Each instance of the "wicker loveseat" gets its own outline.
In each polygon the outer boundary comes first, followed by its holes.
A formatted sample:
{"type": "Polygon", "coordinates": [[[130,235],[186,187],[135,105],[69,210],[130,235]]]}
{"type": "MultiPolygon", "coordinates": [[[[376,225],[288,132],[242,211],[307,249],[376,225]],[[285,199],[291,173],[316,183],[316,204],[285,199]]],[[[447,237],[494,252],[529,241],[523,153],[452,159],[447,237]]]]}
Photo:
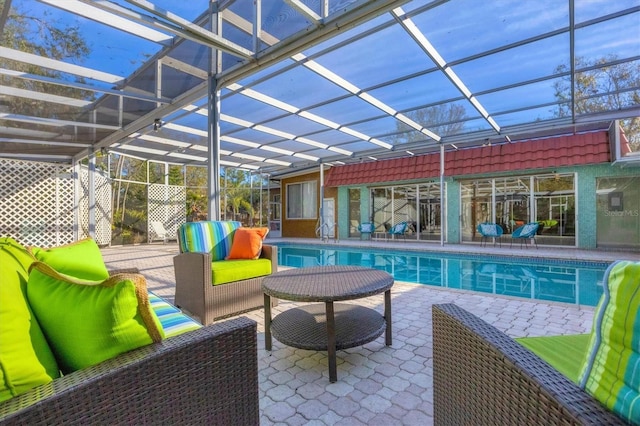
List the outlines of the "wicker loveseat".
{"type": "Polygon", "coordinates": [[[74,425],[102,424],[153,425],[160,424],[259,425],[259,409],[256,324],[244,316],[205,327],[126,353],[97,365],[62,377],[4,402],[0,403],[0,424],[15,425],[55,424],[74,425]]]}
{"type": "Polygon", "coordinates": [[[7,236],[0,239],[0,424],[110,424],[259,424],[258,368],[257,363],[257,324],[250,319],[242,317],[205,327],[197,323],[164,300],[147,290],[145,278],[134,270],[108,271],[96,243],[89,239],[50,249],[27,248],[7,236]],[[90,278],[95,273],[104,278],[90,278]]]}
{"type": "Polygon", "coordinates": [[[490,425],[505,425],[528,424],[535,425],[558,424],[581,424],[604,425],[625,424],[622,420],[540,358],[508,336],[471,313],[453,304],[433,305],[434,424],[461,425],[467,424],[490,425]]]}
{"type": "MultiPolygon", "coordinates": [[[[241,227],[241,223],[234,221],[203,221],[185,223],[179,228],[178,235],[180,254],[174,257],[174,267],[176,284],[175,301],[176,306],[187,311],[198,318],[202,324],[210,324],[215,320],[263,307],[264,299],[261,284],[264,277],[277,271],[277,247],[263,243],[258,259],[234,259],[226,260],[230,253],[237,230],[241,227]]],[[[272,297],[272,304],[276,306],[277,300],[272,297]]]]}

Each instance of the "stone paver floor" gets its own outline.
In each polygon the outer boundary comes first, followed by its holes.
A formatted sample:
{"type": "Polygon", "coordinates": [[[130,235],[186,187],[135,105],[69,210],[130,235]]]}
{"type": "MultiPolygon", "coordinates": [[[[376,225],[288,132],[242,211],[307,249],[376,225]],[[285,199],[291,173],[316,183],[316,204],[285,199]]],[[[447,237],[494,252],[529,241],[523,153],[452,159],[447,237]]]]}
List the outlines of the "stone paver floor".
{"type": "MultiPolygon", "coordinates": [[[[387,348],[384,343],[384,335],[367,345],[337,352],[338,382],[329,383],[327,353],[291,348],[273,339],[273,349],[270,353],[264,349],[264,318],[262,309],[243,314],[258,323],[259,384],[261,425],[431,425],[433,421],[431,305],[442,303],[454,303],[477,315],[512,337],[563,334],[588,332],[591,326],[593,307],[545,303],[468,292],[445,290],[424,285],[396,282],[392,290],[393,345],[387,348]]],[[[178,251],[176,244],[153,244],[129,247],[113,247],[103,249],[104,258],[110,269],[137,267],[147,279],[148,287],[157,294],[172,302],[175,288],[172,258],[178,251]]],[[[358,303],[382,311],[383,303],[382,294],[349,303],[358,303]]],[[[282,300],[274,310],[276,314],[297,304],[282,300]]],[[[617,257],[614,253],[593,255],[600,259],[617,257]]],[[[637,259],[638,254],[623,254],[622,257],[637,259]]],[[[542,249],[535,255],[545,254],[542,249]]],[[[553,255],[553,251],[547,251],[547,255],[553,255]]]]}

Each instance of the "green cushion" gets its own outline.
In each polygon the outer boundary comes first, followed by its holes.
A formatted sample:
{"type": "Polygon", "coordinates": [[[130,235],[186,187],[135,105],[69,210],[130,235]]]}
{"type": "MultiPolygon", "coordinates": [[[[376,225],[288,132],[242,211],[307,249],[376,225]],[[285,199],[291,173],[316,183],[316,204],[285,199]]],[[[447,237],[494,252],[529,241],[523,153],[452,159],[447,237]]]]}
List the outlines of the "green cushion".
{"type": "Polygon", "coordinates": [[[0,402],[9,399],[39,385],[48,383],[53,379],[59,377],[59,370],[53,354],[46,341],[38,323],[29,306],[26,299],[27,270],[32,260],[26,249],[11,238],[0,238],[0,402]]]}
{"type": "Polygon", "coordinates": [[[548,363],[562,374],[578,385],[578,377],[587,352],[590,334],[577,334],[575,335],[565,335],[534,337],[516,338],[515,340],[530,350],[548,363]]]}
{"type": "Polygon", "coordinates": [[[640,424],[640,262],[620,261],[612,264],[605,272],[603,294],[595,312],[592,332],[589,343],[588,354],[580,375],[580,385],[608,408],[630,422],[640,424]]]}
{"type": "Polygon", "coordinates": [[[253,260],[249,259],[225,260],[212,262],[212,284],[217,285],[269,275],[271,272],[271,260],[263,258],[253,260]]]}
{"type": "Polygon", "coordinates": [[[104,281],[87,281],[61,274],[43,262],[33,262],[27,287],[28,300],[45,333],[63,373],[69,373],[98,363],[133,349],[161,340],[164,336],[159,320],[150,306],[144,277],[139,274],[116,274],[104,281]]]}
{"type": "Polygon", "coordinates": [[[202,325],[183,313],[177,308],[158,296],[151,292],[149,292],[149,300],[152,308],[158,317],[163,329],[166,338],[168,338],[182,334],[202,327],[202,325]]]}
{"type": "Polygon", "coordinates": [[[34,247],[28,248],[36,259],[49,265],[58,272],[78,278],[89,280],[104,280],[108,278],[109,274],[103,259],[98,244],[92,239],[88,238],[77,242],[61,246],[45,249],[34,247]]]}

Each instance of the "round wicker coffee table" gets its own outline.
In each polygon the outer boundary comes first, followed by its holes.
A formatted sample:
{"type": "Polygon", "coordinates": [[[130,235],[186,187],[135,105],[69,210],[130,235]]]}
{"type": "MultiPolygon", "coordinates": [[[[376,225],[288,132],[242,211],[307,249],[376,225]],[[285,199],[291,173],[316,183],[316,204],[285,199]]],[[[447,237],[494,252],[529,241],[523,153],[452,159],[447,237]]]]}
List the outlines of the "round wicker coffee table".
{"type": "Polygon", "coordinates": [[[327,350],[328,354],[330,383],[337,381],[336,360],[336,350],[349,348],[362,345],[375,339],[385,332],[385,343],[388,347],[392,343],[391,330],[391,288],[394,282],[393,277],[384,271],[354,266],[323,266],[292,269],[278,272],[264,278],[262,285],[264,296],[265,318],[265,349],[270,351],[272,346],[272,336],[282,343],[297,348],[313,350],[327,350]],[[384,292],[384,316],[372,309],[354,304],[334,304],[334,302],[364,298],[384,292]],[[284,311],[272,319],[271,314],[271,297],[287,300],[303,302],[324,302],[294,308],[284,311]]]}

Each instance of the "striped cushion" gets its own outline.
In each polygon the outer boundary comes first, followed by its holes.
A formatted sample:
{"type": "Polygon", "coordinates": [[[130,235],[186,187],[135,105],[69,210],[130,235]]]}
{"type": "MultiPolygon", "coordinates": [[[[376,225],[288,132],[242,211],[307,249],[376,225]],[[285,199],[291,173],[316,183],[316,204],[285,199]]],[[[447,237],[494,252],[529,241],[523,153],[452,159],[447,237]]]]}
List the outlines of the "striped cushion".
{"type": "Polygon", "coordinates": [[[149,303],[159,319],[164,331],[166,339],[167,338],[197,329],[203,326],[183,313],[177,308],[151,292],[149,292],[149,303]]]}
{"type": "Polygon", "coordinates": [[[586,359],[580,374],[580,385],[608,408],[633,424],[640,424],[640,262],[620,261],[611,265],[605,273],[603,295],[595,312],[593,328],[586,359]]]}
{"type": "Polygon", "coordinates": [[[181,252],[211,253],[212,261],[223,260],[229,255],[235,230],[241,226],[241,223],[236,221],[203,221],[199,222],[188,222],[180,226],[178,233],[181,252]]]}

